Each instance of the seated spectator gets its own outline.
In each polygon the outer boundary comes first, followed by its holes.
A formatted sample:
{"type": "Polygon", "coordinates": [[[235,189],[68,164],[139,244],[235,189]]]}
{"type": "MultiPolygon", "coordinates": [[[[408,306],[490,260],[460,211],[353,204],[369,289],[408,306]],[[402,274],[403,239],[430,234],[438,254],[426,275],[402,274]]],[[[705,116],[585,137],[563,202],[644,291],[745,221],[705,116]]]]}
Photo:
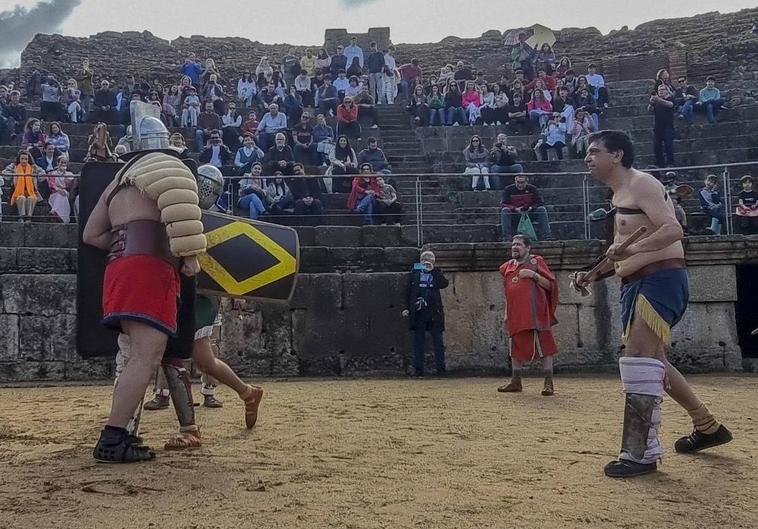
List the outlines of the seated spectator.
{"type": "Polygon", "coordinates": [[[535,89],[532,94],[532,97],[527,106],[530,120],[538,122],[540,129],[544,129],[552,113],[552,104],[544,98],[544,92],[540,89],[535,89]]]}
{"type": "Polygon", "coordinates": [[[300,62],[300,67],[301,73],[306,75],[308,77],[315,77],[317,70],[317,65],[316,63],[317,57],[313,55],[313,50],[309,48],[305,50],[305,55],[301,57],[300,62]]]}
{"type": "Polygon", "coordinates": [[[340,70],[337,74],[337,77],[334,79],[333,84],[334,87],[337,91],[339,100],[343,101],[346,93],[350,85],[349,80],[346,76],[346,72],[344,70],[340,70]]]}
{"type": "Polygon", "coordinates": [[[336,47],[336,53],[331,58],[329,69],[329,73],[332,79],[336,79],[340,71],[346,71],[348,65],[347,58],[344,53],[344,48],[341,44],[336,47]]]}
{"type": "Polygon", "coordinates": [[[67,158],[68,159],[70,147],[70,140],[67,134],[64,133],[61,128],[61,124],[57,122],[51,122],[49,128],[49,134],[47,137],[48,142],[54,145],[59,154],[67,158]]]}
{"type": "Polygon", "coordinates": [[[259,86],[264,84],[267,85],[272,79],[274,70],[270,64],[267,56],[262,56],[256,69],[255,74],[257,81],[256,81],[259,86]]]}
{"type": "Polygon", "coordinates": [[[270,86],[272,85],[275,93],[278,99],[282,100],[287,96],[288,90],[287,91],[288,86],[285,82],[282,74],[279,70],[275,70],[273,74],[272,79],[270,86]]]}
{"type": "Polygon", "coordinates": [[[555,63],[556,59],[555,54],[551,47],[548,43],[543,43],[538,53],[537,52],[535,61],[537,68],[545,71],[550,74],[555,70],[555,63]]]}
{"type": "Polygon", "coordinates": [[[534,72],[534,62],[536,55],[536,51],[527,43],[528,37],[524,32],[518,34],[518,38],[519,42],[511,49],[511,66],[514,71],[521,70],[526,77],[531,78],[534,72]]]}
{"type": "Polygon", "coordinates": [[[230,101],[227,111],[222,117],[222,136],[225,144],[233,151],[239,148],[242,122],[242,116],[237,113],[236,103],[230,101]]]}
{"type": "Polygon", "coordinates": [[[261,176],[263,168],[261,162],[257,161],[251,164],[249,174],[239,182],[239,198],[237,204],[238,207],[248,212],[248,218],[255,220],[266,212],[266,192],[263,188],[261,176]]]}
{"type": "Polygon", "coordinates": [[[54,171],[58,166],[58,159],[62,157],[61,153],[56,148],[54,144],[49,142],[45,144],[42,156],[35,160],[35,164],[43,171],[47,173],[54,171]]]}
{"type": "Polygon", "coordinates": [[[656,163],[659,168],[671,166],[675,164],[674,159],[673,147],[674,143],[674,101],[667,84],[660,84],[657,89],[657,95],[650,96],[649,111],[654,112],[654,128],[653,140],[656,163]]]}
{"type": "Polygon", "coordinates": [[[582,110],[588,113],[593,122],[593,127],[595,130],[599,130],[599,112],[594,99],[588,88],[579,89],[575,95],[574,104],[575,113],[582,110]]]}
{"type": "Polygon", "coordinates": [[[288,186],[283,177],[283,173],[279,171],[275,171],[274,178],[267,179],[266,194],[267,211],[272,215],[283,215],[287,213],[287,209],[291,208],[293,204],[292,194],[288,186]]]}
{"type": "Polygon", "coordinates": [[[569,70],[572,70],[572,64],[570,58],[565,56],[560,59],[556,68],[555,69],[555,78],[565,78],[569,70]]]}
{"type": "Polygon", "coordinates": [[[200,82],[200,77],[203,70],[202,65],[196,61],[194,55],[186,58],[185,59],[183,64],[180,68],[180,73],[184,76],[191,80],[192,83],[199,86],[200,82]]]}
{"type": "Polygon", "coordinates": [[[686,76],[679,76],[677,82],[677,86],[674,90],[673,94],[676,112],[679,112],[680,117],[684,119],[688,124],[692,124],[694,120],[694,114],[695,106],[699,99],[699,94],[696,88],[687,82],[686,76]]]}
{"type": "Polygon", "coordinates": [[[29,152],[33,160],[39,158],[42,154],[44,146],[47,142],[47,137],[42,130],[40,121],[35,118],[30,118],[27,122],[25,126],[21,144],[22,149],[29,152]]]}
{"type": "Polygon", "coordinates": [[[382,176],[376,176],[376,182],[380,192],[376,196],[375,205],[376,219],[378,224],[394,224],[399,226],[403,211],[402,205],[398,200],[398,196],[395,188],[386,182],[382,176]]]}
{"type": "Polygon", "coordinates": [[[447,86],[448,80],[454,80],[454,71],[453,65],[449,64],[444,66],[440,69],[440,74],[438,80],[438,84],[442,86],[447,86]]]}
{"type": "Polygon", "coordinates": [[[357,159],[359,166],[365,163],[371,164],[373,172],[385,174],[391,174],[391,167],[382,149],[378,148],[378,140],[374,137],[369,137],[367,141],[367,148],[362,150],[358,154],[357,159]]]}
{"type": "Polygon", "coordinates": [[[357,96],[353,98],[354,103],[358,108],[358,118],[359,120],[367,118],[372,122],[371,128],[376,129],[378,125],[374,99],[369,92],[369,86],[363,85],[360,92],[357,96]]]}
{"type": "Polygon", "coordinates": [[[357,43],[357,37],[350,37],[350,45],[347,46],[344,51],[346,58],[347,64],[352,64],[354,59],[358,59],[358,65],[361,69],[364,64],[364,53],[361,47],[357,43]]]}
{"type": "MultiPolygon", "coordinates": [[[[527,84],[526,89],[528,91],[532,91],[537,88],[541,89],[545,92],[551,93],[555,90],[557,83],[555,78],[548,74],[547,69],[541,68],[538,72],[538,76],[534,78],[531,82],[527,84]]],[[[545,98],[548,98],[547,94],[545,98]]]]}
{"type": "Polygon", "coordinates": [[[67,86],[63,94],[63,102],[69,122],[73,123],[77,123],[82,120],[83,114],[83,108],[81,102],[81,93],[78,87],[75,79],[68,79],[67,86]]]}
{"type": "Polygon", "coordinates": [[[286,115],[280,112],[277,104],[273,103],[268,107],[269,111],[264,115],[259,124],[257,130],[257,144],[266,154],[271,145],[273,137],[278,133],[287,129],[288,123],[286,115]]]}
{"type": "Polygon", "coordinates": [[[205,111],[200,114],[197,119],[197,128],[195,132],[196,144],[196,148],[197,152],[201,152],[205,148],[207,139],[208,139],[212,131],[218,131],[221,127],[221,120],[218,114],[216,113],[212,102],[208,101],[205,105],[205,111]]]}
{"type": "MultiPolygon", "coordinates": [[[[385,65],[382,71],[382,98],[381,96],[377,104],[386,104],[393,105],[397,91],[397,78],[396,73],[389,65],[385,65]]],[[[387,55],[385,55],[386,60],[387,55]]]]}
{"type": "Polygon", "coordinates": [[[257,85],[251,73],[245,72],[239,80],[237,86],[237,99],[240,104],[247,108],[252,107],[254,98],[257,94],[257,85]]]}
{"type": "Polygon", "coordinates": [[[337,107],[337,135],[344,135],[356,139],[360,142],[361,136],[361,127],[358,121],[358,108],[350,97],[345,97],[344,102],[337,107]]]}
{"type": "Polygon", "coordinates": [[[284,76],[284,80],[287,86],[293,86],[295,77],[301,72],[300,59],[295,54],[295,48],[289,48],[288,53],[282,57],[281,64],[281,70],[284,76]]]}
{"type": "Polygon", "coordinates": [[[710,217],[710,225],[705,231],[710,235],[720,235],[723,222],[724,214],[723,206],[718,188],[718,178],[714,175],[708,175],[705,180],[705,186],[700,190],[698,194],[702,211],[710,217]]]}
{"type": "Polygon", "coordinates": [[[548,122],[543,132],[544,137],[541,144],[540,151],[543,160],[549,160],[549,150],[553,149],[558,160],[563,160],[563,150],[566,144],[566,137],[567,127],[565,121],[560,114],[554,113],[548,122]]]}
{"type": "Polygon", "coordinates": [[[243,135],[243,137],[245,133],[250,133],[254,135],[257,133],[258,122],[257,119],[257,115],[255,111],[250,111],[247,115],[247,119],[244,121],[240,131],[243,135]]]}
{"type": "Polygon", "coordinates": [[[439,125],[445,125],[446,121],[444,103],[444,98],[440,91],[439,87],[436,84],[430,87],[430,92],[426,99],[426,104],[428,108],[429,115],[428,122],[429,125],[435,125],[435,117],[439,125]]]}
{"type": "Polygon", "coordinates": [[[575,114],[575,110],[573,105],[573,101],[570,97],[568,87],[563,86],[557,91],[557,96],[553,99],[552,103],[554,113],[559,113],[564,120],[569,129],[572,127],[575,114]]]}
{"type": "Polygon", "coordinates": [[[2,105],[2,112],[5,117],[10,119],[9,127],[11,128],[11,135],[21,134],[27,121],[27,110],[25,105],[21,103],[20,98],[21,98],[19,90],[13,90],[9,92],[8,102],[2,105]]]}
{"type": "Polygon", "coordinates": [[[524,172],[523,165],[517,162],[518,153],[514,147],[507,144],[507,134],[501,133],[497,135],[495,143],[490,151],[490,178],[495,189],[503,189],[504,185],[500,185],[504,181],[504,177],[493,173],[520,173],[524,172]]]}
{"type": "Polygon", "coordinates": [[[563,79],[564,86],[568,87],[572,98],[576,91],[578,82],[574,69],[568,69],[563,79]]]}
{"type": "Polygon", "coordinates": [[[429,109],[426,102],[427,98],[424,93],[424,89],[421,85],[417,85],[410,97],[408,105],[407,104],[406,109],[411,115],[415,126],[426,126],[429,113],[429,109]]]}
{"type": "Polygon", "coordinates": [[[169,128],[178,126],[179,122],[178,116],[182,106],[182,98],[177,85],[172,85],[163,97],[162,105],[163,115],[162,117],[169,128]]]}
{"type": "Polygon", "coordinates": [[[54,170],[48,172],[47,184],[50,192],[48,199],[48,203],[51,209],[51,215],[59,222],[66,224],[71,223],[71,192],[75,183],[75,179],[73,174],[67,170],[68,161],[65,157],[60,156],[57,161],[57,165],[54,170]]]}
{"type": "Polygon", "coordinates": [[[488,84],[485,78],[484,77],[484,72],[478,71],[477,70],[476,75],[474,82],[475,86],[479,87],[480,88],[484,86],[488,86],[488,84]]]}
{"type": "Polygon", "coordinates": [[[512,99],[518,94],[522,100],[526,103],[531,96],[527,97],[527,92],[523,84],[520,80],[516,79],[511,85],[510,90],[510,98],[512,99]]]}
{"type": "Polygon", "coordinates": [[[410,100],[410,96],[414,91],[416,85],[422,84],[422,71],[419,65],[420,64],[418,59],[413,58],[410,63],[405,64],[399,67],[399,70],[401,78],[401,88],[403,96],[406,100],[410,100]]]}
{"type": "Polygon", "coordinates": [[[474,125],[480,117],[480,109],[482,102],[481,94],[480,93],[473,81],[467,81],[465,91],[462,95],[462,107],[465,109],[468,116],[468,121],[470,126],[474,125]]]}
{"type": "Polygon", "coordinates": [[[234,161],[234,165],[236,169],[236,173],[242,175],[250,172],[254,163],[259,163],[263,161],[265,154],[261,149],[256,146],[254,136],[250,133],[245,133],[243,140],[243,146],[238,149],[235,155],[234,161]]]}
{"type": "Polygon", "coordinates": [[[318,53],[315,62],[317,70],[321,71],[321,73],[325,76],[329,75],[331,71],[331,58],[326,49],[325,48],[321,48],[318,53]]]}
{"type": "Polygon", "coordinates": [[[201,112],[200,101],[195,86],[190,86],[187,92],[188,95],[184,98],[182,107],[181,122],[181,127],[185,128],[188,127],[198,127],[198,118],[201,112]]]}
{"type": "Polygon", "coordinates": [[[279,172],[284,175],[290,175],[295,161],[293,152],[290,146],[287,145],[287,137],[282,131],[275,134],[275,145],[267,151],[263,161],[264,169],[268,174],[272,174],[279,172]]]}
{"type": "Polygon", "coordinates": [[[40,118],[45,121],[62,121],[62,104],[61,99],[63,95],[62,87],[52,74],[49,74],[43,82],[41,86],[42,90],[42,100],[40,106],[40,118]]]}
{"type": "Polygon", "coordinates": [[[527,124],[528,120],[528,111],[527,104],[524,102],[520,93],[514,93],[510,102],[507,108],[507,121],[514,124],[518,123],[527,124]]]}
{"type": "Polygon", "coordinates": [[[213,58],[207,58],[205,62],[205,66],[200,76],[200,84],[207,83],[212,75],[215,75],[218,81],[220,82],[221,76],[219,69],[217,67],[213,58]]]}
{"type": "Polygon", "coordinates": [[[9,201],[9,205],[16,205],[18,212],[19,222],[27,222],[31,221],[36,203],[40,200],[40,196],[37,186],[37,177],[43,175],[43,171],[30,160],[30,154],[22,150],[18,154],[14,163],[9,164],[4,170],[2,174],[6,175],[10,179],[12,176],[13,191],[9,201]]]}
{"type": "MultiPolygon", "coordinates": [[[[355,152],[350,145],[348,137],[344,135],[340,135],[337,140],[336,144],[329,154],[330,167],[327,170],[327,176],[337,176],[358,174],[358,167],[357,158],[355,152]]],[[[329,193],[335,192],[348,192],[350,188],[350,178],[324,178],[325,187],[329,193]]]]}
{"type": "Polygon", "coordinates": [[[360,169],[361,175],[353,178],[350,193],[347,202],[347,210],[354,211],[363,215],[364,225],[374,225],[374,211],[376,199],[381,192],[381,189],[372,173],[370,164],[363,164],[360,169]]]}
{"type": "Polygon", "coordinates": [[[709,123],[716,123],[719,110],[723,108],[724,103],[724,99],[722,99],[720,91],[715,85],[715,77],[709,76],[706,81],[706,87],[700,90],[698,106],[705,109],[709,123]]]}
{"type": "Polygon", "coordinates": [[[117,160],[117,156],[113,153],[113,146],[107,124],[100,122],[93,127],[93,132],[88,136],[87,145],[87,152],[84,159],[85,163],[90,161],[113,162],[117,160]]]}
{"type": "Polygon", "coordinates": [[[325,166],[328,165],[329,156],[335,145],[335,136],[333,128],[327,124],[324,114],[317,114],[317,123],[312,132],[313,136],[313,141],[316,145],[316,149],[318,154],[316,161],[325,166]]]}
{"type": "Polygon", "coordinates": [[[501,209],[500,218],[503,240],[507,242],[511,241],[522,215],[526,214],[535,226],[535,231],[539,240],[548,240],[551,236],[550,226],[546,209],[543,204],[541,197],[536,187],[528,183],[528,178],[524,175],[517,175],[513,184],[506,187],[503,192],[503,197],[500,205],[501,209]]]}
{"type": "Polygon", "coordinates": [[[294,81],[294,87],[301,100],[303,107],[313,108],[315,104],[314,99],[314,95],[312,91],[312,85],[311,78],[307,75],[305,71],[301,71],[294,81]]]}
{"type": "Polygon", "coordinates": [[[181,133],[177,132],[172,134],[169,139],[169,149],[176,151],[179,155],[179,159],[186,159],[190,157],[190,152],[186,145],[185,138],[181,133]]]}
{"type": "Polygon", "coordinates": [[[312,177],[305,177],[305,171],[302,163],[296,162],[293,167],[294,175],[299,178],[294,178],[290,180],[290,188],[294,202],[294,213],[297,218],[297,225],[306,226],[316,226],[322,223],[323,210],[320,198],[321,194],[318,178],[312,177]]]}
{"type": "Polygon", "coordinates": [[[588,145],[588,141],[591,134],[595,132],[593,123],[591,118],[587,111],[582,110],[577,112],[573,121],[571,127],[568,131],[571,139],[572,150],[577,158],[584,158],[588,145]]]}
{"type": "Polygon", "coordinates": [[[213,103],[214,111],[220,115],[224,114],[224,98],[225,94],[222,86],[218,81],[218,75],[214,73],[208,76],[208,80],[203,86],[201,92],[201,98],[205,101],[209,100],[213,103]]]}
{"type": "Polygon", "coordinates": [[[355,79],[357,83],[358,77],[362,76],[362,68],[360,65],[357,57],[354,57],[351,62],[346,71],[347,76],[349,80],[355,79]]]}
{"type": "Polygon", "coordinates": [[[587,82],[594,92],[593,96],[599,107],[604,108],[608,108],[609,104],[608,92],[605,86],[605,82],[603,76],[597,72],[596,64],[588,64],[588,73],[586,77],[587,82]]]}
{"type": "Polygon", "coordinates": [[[15,126],[11,118],[8,118],[0,107],[0,145],[7,145],[11,143],[11,139],[14,134],[15,126]]]}
{"type": "Polygon", "coordinates": [[[482,119],[485,125],[491,124],[498,125],[508,122],[508,108],[509,100],[507,94],[501,91],[499,84],[495,83],[489,88],[483,87],[483,91],[488,90],[488,94],[483,94],[483,100],[487,99],[481,110],[482,114],[482,119]]]}
{"type": "Polygon", "coordinates": [[[467,118],[465,110],[462,104],[462,95],[456,82],[450,82],[448,86],[445,95],[446,125],[459,126],[457,125],[466,124],[467,118]]]}
{"type": "Polygon", "coordinates": [[[474,79],[474,75],[472,69],[468,67],[466,67],[463,61],[458,61],[453,75],[453,79],[458,86],[460,91],[464,91],[467,82],[474,79]]]}
{"type": "Polygon", "coordinates": [[[745,175],[739,180],[742,186],[742,190],[738,195],[738,205],[736,209],[736,215],[738,220],[737,225],[739,233],[746,235],[754,235],[758,234],[758,193],[753,188],[753,177],[750,175],[745,175]]]}
{"type": "Polygon", "coordinates": [[[484,147],[480,136],[475,135],[471,137],[468,147],[463,152],[466,164],[466,168],[463,174],[472,175],[472,191],[479,191],[478,187],[480,176],[483,176],[484,185],[486,190],[490,190],[489,171],[489,153],[484,147]]]}
{"type": "Polygon", "coordinates": [[[93,115],[91,121],[94,123],[102,122],[109,125],[115,123],[116,117],[114,110],[115,102],[115,94],[110,87],[110,83],[106,80],[102,80],[100,89],[95,92],[93,104],[93,115]]]}
{"type": "Polygon", "coordinates": [[[286,114],[288,119],[288,123],[299,123],[303,110],[303,101],[295,86],[290,87],[287,95],[283,101],[283,110],[286,114]]]}
{"type": "Polygon", "coordinates": [[[199,160],[201,164],[210,164],[220,169],[225,176],[234,174],[233,164],[234,156],[227,146],[223,144],[221,132],[217,129],[210,130],[208,145],[200,152],[199,160]]]}
{"type": "MultiPolygon", "coordinates": [[[[675,216],[677,220],[682,227],[685,234],[688,234],[688,226],[686,213],[681,204],[683,198],[681,190],[683,186],[677,186],[675,181],[676,177],[676,173],[673,171],[667,171],[661,181],[665,188],[673,204],[675,216]]],[[[691,192],[691,188],[687,186],[685,187],[689,188],[688,192],[691,192]]]]}
{"type": "Polygon", "coordinates": [[[339,97],[337,89],[332,84],[329,76],[324,76],[324,83],[318,92],[319,112],[325,115],[335,115],[336,113],[339,102],[339,97]]]}
{"type": "Polygon", "coordinates": [[[544,80],[540,78],[536,78],[534,81],[534,88],[532,91],[537,89],[542,90],[545,99],[552,104],[552,90],[548,88],[544,80]]]}
{"type": "Polygon", "coordinates": [[[669,92],[674,93],[674,88],[672,84],[671,85],[670,75],[667,69],[661,69],[657,71],[653,90],[651,95],[656,95],[659,86],[664,85],[668,88],[669,92]]]}

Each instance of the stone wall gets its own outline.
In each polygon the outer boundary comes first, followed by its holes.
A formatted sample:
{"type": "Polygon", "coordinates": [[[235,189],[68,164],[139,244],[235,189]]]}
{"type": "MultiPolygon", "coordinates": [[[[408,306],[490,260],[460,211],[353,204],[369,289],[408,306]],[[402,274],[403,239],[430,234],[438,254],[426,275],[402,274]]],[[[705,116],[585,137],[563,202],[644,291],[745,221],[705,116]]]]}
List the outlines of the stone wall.
{"type": "MultiPolygon", "coordinates": [[[[714,74],[722,78],[735,77],[741,70],[758,71],[758,36],[750,32],[751,24],[758,16],[758,8],[728,14],[708,13],[687,18],[651,21],[631,30],[625,28],[604,36],[595,28],[568,28],[556,31],[555,50],[558,56],[567,55],[572,59],[578,72],[585,71],[588,62],[596,62],[601,66],[609,80],[649,78],[656,67],[668,64],[679,74],[686,68],[692,79],[700,81],[707,75],[714,74]],[[627,56],[643,56],[639,64],[622,64],[627,56]]],[[[22,53],[20,76],[24,81],[34,69],[55,73],[59,78],[68,77],[84,56],[90,58],[97,77],[121,81],[129,72],[141,79],[158,79],[164,82],[176,82],[178,69],[187,55],[193,52],[200,60],[213,56],[226,82],[235,81],[241,72],[254,70],[263,54],[278,62],[291,46],[287,44],[266,44],[241,38],[182,37],[170,42],[146,32],[104,32],[85,38],[38,34],[22,53]]],[[[400,64],[414,57],[420,59],[426,74],[437,74],[443,65],[462,60],[486,72],[488,78],[495,79],[508,70],[509,57],[502,45],[502,32],[491,29],[477,38],[466,39],[450,36],[437,43],[415,44],[397,44],[397,58],[400,64]]],[[[350,36],[358,36],[360,45],[367,47],[369,40],[376,40],[383,46],[390,42],[389,28],[370,28],[367,33],[352,34],[343,29],[326,29],[324,42],[309,46],[314,50],[326,44],[331,54],[338,42],[347,43],[350,36]]],[[[300,55],[306,46],[293,46],[300,55]]]]}
{"type": "MultiPolygon", "coordinates": [[[[225,303],[221,347],[222,356],[243,376],[297,376],[402,375],[410,371],[412,362],[411,337],[401,313],[409,265],[417,256],[417,250],[409,247],[375,247],[353,248],[319,246],[302,248],[303,267],[292,303],[287,306],[251,304],[240,312],[225,303]]],[[[0,340],[0,382],[80,380],[105,379],[112,375],[111,361],[82,361],[75,354],[75,249],[61,249],[51,230],[27,241],[47,248],[0,248],[0,323],[4,331],[0,340]]],[[[483,243],[433,245],[440,266],[451,280],[442,297],[446,308],[448,361],[451,372],[496,374],[508,369],[508,347],[503,326],[503,295],[497,268],[506,258],[503,244],[483,243]]],[[[685,370],[739,370],[742,362],[735,328],[734,305],[737,298],[734,267],[737,263],[756,262],[758,242],[740,237],[692,238],[687,242],[692,304],[674,334],[673,361],[685,370]]],[[[617,282],[596,285],[592,298],[581,298],[567,290],[568,274],[592,259],[601,248],[599,241],[581,242],[543,244],[537,249],[557,272],[562,286],[556,333],[561,353],[556,362],[560,370],[614,370],[621,346],[617,282]]],[[[24,229],[3,229],[3,234],[12,238],[24,229]]]]}

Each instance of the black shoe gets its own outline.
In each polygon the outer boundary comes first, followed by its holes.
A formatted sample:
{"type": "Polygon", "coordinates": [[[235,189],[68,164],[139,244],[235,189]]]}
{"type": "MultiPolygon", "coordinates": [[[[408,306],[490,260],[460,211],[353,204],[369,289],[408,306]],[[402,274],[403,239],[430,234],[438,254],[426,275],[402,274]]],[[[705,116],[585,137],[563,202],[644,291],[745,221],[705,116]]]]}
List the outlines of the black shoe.
{"type": "Polygon", "coordinates": [[[642,464],[627,460],[613,460],[604,467],[604,472],[607,477],[616,478],[622,478],[633,477],[654,472],[657,470],[657,465],[655,462],[648,464],[642,464]]]}
{"type": "Polygon", "coordinates": [[[416,371],[412,374],[411,375],[412,378],[423,378],[425,373],[416,371]]]}
{"type": "Polygon", "coordinates": [[[155,454],[149,447],[137,444],[135,437],[131,435],[123,428],[107,426],[101,431],[101,436],[92,454],[96,460],[109,463],[127,463],[147,461],[151,460],[155,458],[155,454]]]}
{"type": "Polygon", "coordinates": [[[165,409],[169,407],[170,401],[170,396],[156,395],[154,398],[144,404],[144,410],[152,411],[165,409]]]}
{"type": "Polygon", "coordinates": [[[721,424],[714,434],[705,434],[696,430],[689,435],[681,438],[677,440],[674,446],[676,452],[681,453],[690,453],[695,452],[727,443],[733,439],[731,432],[721,424]]]}

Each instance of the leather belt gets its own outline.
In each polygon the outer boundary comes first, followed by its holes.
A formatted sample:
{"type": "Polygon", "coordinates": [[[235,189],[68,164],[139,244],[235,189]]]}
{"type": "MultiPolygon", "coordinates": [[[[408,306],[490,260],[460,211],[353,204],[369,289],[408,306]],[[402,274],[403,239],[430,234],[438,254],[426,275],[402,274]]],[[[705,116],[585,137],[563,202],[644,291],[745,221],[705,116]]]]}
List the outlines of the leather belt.
{"type": "Polygon", "coordinates": [[[178,266],[179,260],[171,254],[167,235],[165,227],[161,222],[149,220],[139,220],[112,227],[112,235],[110,251],[107,258],[109,262],[119,258],[131,255],[150,255],[158,257],[170,263],[174,266],[178,266]]]}
{"type": "Polygon", "coordinates": [[[626,285],[627,284],[636,281],[660,271],[672,269],[681,269],[686,268],[686,261],[682,258],[671,258],[651,263],[641,268],[630,275],[622,278],[622,284],[626,285]]]}

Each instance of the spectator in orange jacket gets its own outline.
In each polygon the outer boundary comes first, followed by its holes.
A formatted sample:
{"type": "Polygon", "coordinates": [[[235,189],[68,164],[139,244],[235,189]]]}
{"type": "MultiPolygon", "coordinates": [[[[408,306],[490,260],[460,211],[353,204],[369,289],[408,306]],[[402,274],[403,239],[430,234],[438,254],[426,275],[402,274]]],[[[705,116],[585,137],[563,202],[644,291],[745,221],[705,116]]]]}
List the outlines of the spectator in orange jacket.
{"type": "Polygon", "coordinates": [[[337,107],[337,135],[345,135],[352,139],[357,139],[359,142],[361,138],[361,128],[358,122],[358,107],[354,103],[352,97],[346,96],[342,104],[337,107]]]}

